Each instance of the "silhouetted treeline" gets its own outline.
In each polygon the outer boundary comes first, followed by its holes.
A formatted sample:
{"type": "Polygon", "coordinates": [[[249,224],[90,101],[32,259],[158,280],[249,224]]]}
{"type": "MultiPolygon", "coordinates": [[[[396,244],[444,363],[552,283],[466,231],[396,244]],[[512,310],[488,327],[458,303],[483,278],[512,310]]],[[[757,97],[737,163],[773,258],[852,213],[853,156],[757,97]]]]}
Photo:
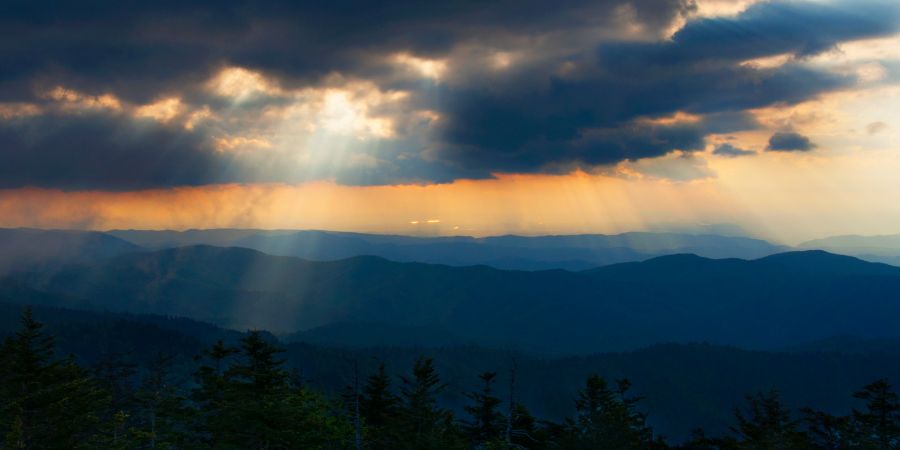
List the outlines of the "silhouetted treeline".
{"type": "Polygon", "coordinates": [[[235,347],[219,342],[197,355],[199,366],[188,384],[173,381],[171,357],[158,353],[142,368],[128,362],[126,355],[108,351],[91,369],[79,366],[73,359],[56,355],[53,340],[26,308],[20,331],[4,340],[0,352],[0,446],[5,449],[551,449],[861,449],[886,450],[900,448],[900,402],[887,381],[878,379],[853,395],[865,406],[843,417],[809,409],[791,411],[783,405],[776,391],[753,394],[735,412],[733,432],[729,436],[708,437],[699,429],[690,441],[673,447],[649,427],[627,380],[610,382],[596,374],[588,377],[573,404],[573,415],[560,423],[536,419],[516,397],[515,369],[506,375],[487,371],[480,375],[481,388],[466,394],[469,403],[462,418],[439,406],[438,395],[446,388],[429,357],[417,359],[406,375],[393,380],[382,365],[375,373],[355,376],[340,398],[331,398],[307,385],[299,374],[287,370],[279,347],[262,332],[247,333],[235,347]],[[494,386],[500,376],[509,376],[511,389],[499,393],[494,386]]]}

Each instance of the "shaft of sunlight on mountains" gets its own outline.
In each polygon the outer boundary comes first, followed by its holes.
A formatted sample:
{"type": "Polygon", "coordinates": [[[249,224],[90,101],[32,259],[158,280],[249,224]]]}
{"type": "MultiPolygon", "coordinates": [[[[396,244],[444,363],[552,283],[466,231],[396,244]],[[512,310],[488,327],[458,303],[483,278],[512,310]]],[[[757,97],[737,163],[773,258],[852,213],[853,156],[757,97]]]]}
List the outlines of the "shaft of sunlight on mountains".
{"type": "Polygon", "coordinates": [[[238,0],[162,2],[11,0],[0,5],[0,259],[0,449],[255,449],[888,450],[900,448],[900,142],[900,3],[892,0],[619,0],[432,2],[238,0]]]}

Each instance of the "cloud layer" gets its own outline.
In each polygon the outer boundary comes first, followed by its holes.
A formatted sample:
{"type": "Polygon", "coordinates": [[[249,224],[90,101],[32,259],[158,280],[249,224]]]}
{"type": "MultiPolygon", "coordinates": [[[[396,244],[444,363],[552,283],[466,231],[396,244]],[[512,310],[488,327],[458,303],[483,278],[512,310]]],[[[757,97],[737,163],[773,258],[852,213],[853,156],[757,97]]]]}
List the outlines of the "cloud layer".
{"type": "MultiPolygon", "coordinates": [[[[60,5],[55,2],[10,2],[0,5],[0,26],[16,39],[0,40],[0,158],[0,188],[35,186],[69,189],[132,189],[232,182],[334,180],[349,184],[424,183],[490,177],[497,173],[563,173],[670,155],[671,164],[699,167],[692,155],[705,150],[708,136],[757,129],[753,109],[800,103],[825,93],[852,88],[860,82],[857,75],[812,64],[810,59],[845,42],[895,34],[900,30],[900,5],[891,1],[758,2],[736,16],[700,17],[689,0],[656,0],[440,2],[260,2],[229,0],[208,5],[179,2],[96,2],[60,5]],[[783,58],[777,65],[757,62],[772,57],[783,58]]],[[[807,137],[793,133],[775,133],[769,143],[770,151],[807,151],[815,147],[807,137]]],[[[721,145],[713,153],[729,156],[745,154],[740,148],[721,145]]]]}

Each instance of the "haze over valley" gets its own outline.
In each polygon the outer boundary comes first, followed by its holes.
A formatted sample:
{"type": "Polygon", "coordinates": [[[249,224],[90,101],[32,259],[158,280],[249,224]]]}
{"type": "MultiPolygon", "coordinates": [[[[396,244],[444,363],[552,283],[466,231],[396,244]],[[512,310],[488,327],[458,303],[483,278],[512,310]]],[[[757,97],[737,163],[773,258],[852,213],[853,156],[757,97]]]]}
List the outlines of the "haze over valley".
{"type": "Polygon", "coordinates": [[[597,0],[373,1],[257,0],[109,1],[6,0],[0,11],[0,450],[895,450],[900,448],[900,47],[900,2],[893,0],[597,0]]]}

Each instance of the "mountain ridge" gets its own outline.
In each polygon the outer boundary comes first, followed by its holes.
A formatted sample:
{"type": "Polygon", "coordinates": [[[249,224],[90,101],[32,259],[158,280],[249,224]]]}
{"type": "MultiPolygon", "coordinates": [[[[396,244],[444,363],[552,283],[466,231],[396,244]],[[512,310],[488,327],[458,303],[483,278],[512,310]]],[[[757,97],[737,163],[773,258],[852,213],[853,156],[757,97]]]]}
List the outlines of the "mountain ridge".
{"type": "Polygon", "coordinates": [[[143,313],[180,315],[236,329],[261,328],[287,334],[343,322],[386,322],[406,326],[440,328],[468,342],[530,350],[537,353],[567,353],[634,348],[668,340],[683,342],[707,340],[751,348],[773,348],[843,333],[900,337],[889,318],[900,316],[900,268],[822,252],[799,253],[780,258],[751,260],[702,258],[697,256],[677,255],[577,272],[561,270],[529,271],[503,270],[485,266],[454,267],[435,264],[394,262],[373,255],[325,262],[270,255],[249,249],[195,246],[123,255],[102,263],[74,265],[17,277],[18,282],[39,292],[64,293],[95,308],[143,313]]]}
{"type": "Polygon", "coordinates": [[[41,266],[97,261],[127,253],[142,251],[142,247],[103,232],[68,230],[49,230],[29,228],[0,228],[0,274],[12,271],[28,270],[41,266]]]}
{"type": "Polygon", "coordinates": [[[663,254],[686,251],[714,257],[723,256],[757,257],[785,250],[785,246],[778,246],[758,239],[708,234],[633,232],[610,235],[598,234],[530,236],[508,235],[479,237],[463,236],[419,236],[385,235],[317,230],[282,231],[226,230],[208,230],[209,240],[203,240],[204,232],[200,230],[191,230],[183,232],[155,231],[110,231],[110,233],[149,247],[164,245],[175,246],[205,244],[253,248],[269,254],[317,260],[334,260],[362,254],[378,255],[394,261],[424,262],[461,266],[483,264],[505,269],[536,270],[554,268],[578,270],[621,262],[642,260],[663,254]],[[168,236],[169,241],[154,241],[154,236],[168,236]]]}

